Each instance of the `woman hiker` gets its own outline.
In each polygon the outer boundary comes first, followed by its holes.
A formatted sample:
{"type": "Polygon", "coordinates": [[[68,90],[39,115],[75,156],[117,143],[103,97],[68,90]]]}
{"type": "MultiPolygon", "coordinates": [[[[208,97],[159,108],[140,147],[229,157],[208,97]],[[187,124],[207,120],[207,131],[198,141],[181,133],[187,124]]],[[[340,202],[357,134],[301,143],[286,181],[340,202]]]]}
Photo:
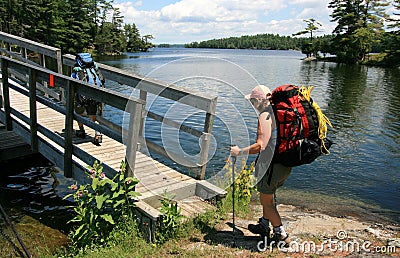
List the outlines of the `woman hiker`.
{"type": "Polygon", "coordinates": [[[255,143],[249,146],[243,148],[236,146],[231,147],[231,155],[236,156],[247,154],[258,154],[255,166],[255,173],[258,180],[257,185],[257,189],[260,195],[260,202],[262,206],[263,213],[257,224],[248,224],[249,231],[255,234],[259,234],[264,237],[266,236],[268,240],[272,240],[277,245],[283,240],[283,246],[288,245],[288,235],[283,227],[281,218],[274,204],[274,195],[277,189],[281,186],[290,175],[292,168],[284,166],[278,163],[273,163],[272,160],[276,142],[274,117],[272,107],[269,100],[271,96],[271,92],[269,88],[263,85],[258,85],[252,90],[250,94],[244,97],[250,100],[255,109],[259,112],[257,132],[257,139],[255,143]],[[270,232],[269,222],[273,227],[273,234],[271,239],[270,232]]]}

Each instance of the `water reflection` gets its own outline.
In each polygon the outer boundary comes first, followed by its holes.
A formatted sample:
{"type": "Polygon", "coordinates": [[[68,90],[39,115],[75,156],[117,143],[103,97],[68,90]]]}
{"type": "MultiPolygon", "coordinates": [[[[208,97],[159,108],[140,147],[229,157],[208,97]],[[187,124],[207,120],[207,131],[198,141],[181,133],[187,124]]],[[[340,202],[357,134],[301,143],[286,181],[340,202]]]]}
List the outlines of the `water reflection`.
{"type": "MultiPolygon", "coordinates": [[[[234,104],[246,122],[250,141],[254,139],[255,132],[254,119],[248,111],[240,92],[248,92],[258,81],[273,88],[281,84],[290,83],[301,85],[314,85],[313,97],[335,126],[328,129],[328,135],[334,142],[330,156],[322,157],[310,165],[297,167],[285,186],[290,189],[317,194],[325,194],[335,197],[338,202],[342,199],[352,199],[365,202],[369,205],[375,205],[376,209],[399,219],[400,188],[397,173],[400,162],[399,158],[400,110],[397,106],[400,99],[400,69],[389,69],[322,62],[307,62],[300,60],[302,56],[291,53],[269,51],[207,50],[207,55],[211,57],[221,57],[242,67],[252,75],[257,82],[244,81],[238,74],[226,68],[226,63],[217,63],[210,59],[205,62],[196,62],[189,59],[185,62],[170,66],[170,70],[157,73],[157,79],[168,80],[175,77],[181,78],[192,75],[193,70],[205,76],[218,72],[219,78],[228,77],[230,85],[238,85],[238,91],[226,90],[223,84],[185,80],[182,85],[208,92],[218,92],[220,101],[224,99],[234,104]]],[[[232,137],[230,133],[235,131],[235,122],[237,112],[223,112],[224,105],[219,104],[220,110],[212,132],[217,136],[217,150],[209,165],[210,170],[222,166],[228,154],[227,145],[233,140],[238,142],[240,137],[232,137]]],[[[163,50],[162,53],[151,53],[152,57],[125,60],[121,60],[123,69],[129,70],[132,63],[137,64],[135,72],[145,74],[158,66],[183,57],[205,55],[192,49],[179,52],[163,50]]],[[[189,153],[198,153],[197,145],[191,150],[192,143],[185,143],[186,137],[180,134],[182,146],[189,153]]],[[[146,133],[150,137],[160,140],[160,135],[148,126],[146,133]]],[[[196,116],[186,118],[185,123],[196,124],[196,116]]],[[[152,106],[158,111],[163,109],[163,104],[152,106]]],[[[306,199],[303,203],[312,202],[312,199],[306,199]]]]}
{"type": "Polygon", "coordinates": [[[0,162],[0,202],[5,208],[12,207],[19,216],[25,213],[37,219],[47,226],[61,230],[66,231],[66,222],[71,215],[63,205],[71,205],[62,199],[68,192],[68,187],[71,181],[63,177],[64,176],[50,164],[45,158],[40,155],[35,155],[31,158],[22,160],[24,161],[16,160],[11,163],[0,162]]]}
{"type": "Polygon", "coordinates": [[[390,69],[375,68],[359,66],[338,65],[329,69],[329,96],[327,112],[334,124],[335,150],[335,161],[336,167],[335,172],[345,183],[340,183],[350,188],[353,195],[376,203],[386,208],[398,210],[399,196],[399,182],[396,175],[400,164],[398,146],[399,127],[398,123],[400,114],[399,109],[395,108],[400,96],[399,80],[398,71],[390,69]]]}

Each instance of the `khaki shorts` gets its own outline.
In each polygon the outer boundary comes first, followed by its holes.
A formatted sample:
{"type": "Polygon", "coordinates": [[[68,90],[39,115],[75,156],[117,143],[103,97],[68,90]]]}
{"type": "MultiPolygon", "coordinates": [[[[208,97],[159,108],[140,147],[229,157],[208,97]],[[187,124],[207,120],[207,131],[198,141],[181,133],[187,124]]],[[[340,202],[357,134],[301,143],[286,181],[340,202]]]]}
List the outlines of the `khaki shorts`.
{"type": "Polygon", "coordinates": [[[282,186],[291,173],[292,169],[291,167],[286,167],[279,163],[275,163],[270,171],[266,173],[265,174],[261,180],[257,183],[257,190],[262,193],[265,194],[274,194],[278,188],[282,186]],[[270,181],[268,185],[268,183],[269,179],[270,181]],[[269,174],[272,173],[272,175],[269,174]]]}
{"type": "Polygon", "coordinates": [[[82,114],[86,111],[87,115],[96,115],[97,113],[97,108],[98,108],[97,104],[89,103],[91,104],[84,104],[82,105],[78,103],[75,103],[75,111],[76,113],[81,115],[82,114]]]}

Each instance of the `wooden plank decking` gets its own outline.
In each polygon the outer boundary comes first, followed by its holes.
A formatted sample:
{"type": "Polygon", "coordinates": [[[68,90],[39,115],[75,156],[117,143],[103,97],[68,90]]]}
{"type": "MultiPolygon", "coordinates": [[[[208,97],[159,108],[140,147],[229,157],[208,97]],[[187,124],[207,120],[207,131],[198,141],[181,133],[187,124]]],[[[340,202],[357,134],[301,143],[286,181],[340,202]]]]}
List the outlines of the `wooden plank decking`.
{"type": "MultiPolygon", "coordinates": [[[[130,98],[122,94],[73,81],[70,77],[62,75],[62,64],[72,67],[74,63],[74,57],[70,55],[62,55],[59,49],[1,32],[0,41],[18,45],[21,51],[21,56],[13,53],[9,50],[0,49],[7,57],[1,56],[1,71],[0,76],[2,84],[0,95],[0,121],[7,124],[8,132],[0,123],[0,160],[11,154],[19,156],[33,152],[39,152],[62,170],[65,176],[72,177],[80,183],[85,182],[86,176],[81,172],[82,168],[92,164],[85,164],[83,160],[92,163],[94,158],[105,164],[105,172],[113,175],[119,168],[120,162],[125,159],[126,147],[120,143],[120,135],[112,125],[101,127],[91,122],[85,123],[112,137],[103,136],[102,146],[96,146],[91,143],[95,131],[86,126],[88,135],[85,139],[74,137],[73,129],[77,130],[77,122],[72,123],[73,111],[73,98],[75,93],[81,93],[123,111],[126,104],[132,104],[131,116],[133,120],[127,137],[132,143],[128,153],[130,160],[134,161],[134,176],[140,180],[135,190],[143,195],[136,202],[139,225],[145,238],[153,242],[156,226],[160,221],[160,197],[165,191],[177,201],[183,215],[189,216],[215,208],[203,200],[224,198],[226,192],[204,180],[211,137],[206,137],[211,134],[214,119],[217,97],[190,90],[171,84],[133,74],[107,65],[98,64],[107,80],[126,85],[140,90],[140,99],[130,98]],[[155,114],[147,109],[146,116],[200,138],[201,148],[198,170],[196,180],[162,164],[143,154],[136,147],[140,137],[140,129],[145,110],[145,104],[148,93],[153,94],[197,108],[205,113],[204,129],[199,131],[193,128],[183,126],[167,118],[155,114]],[[40,66],[46,67],[45,57],[51,57],[57,64],[58,74],[41,68],[26,58],[27,49],[40,55],[40,66]],[[62,115],[53,109],[60,110],[56,104],[41,98],[40,103],[47,103],[50,107],[37,102],[37,94],[26,93],[27,84],[31,85],[29,92],[38,92],[36,89],[69,105],[62,109],[62,115]],[[15,87],[22,87],[17,83],[18,79],[25,87],[23,91],[28,97],[16,91],[15,87]],[[51,85],[52,77],[57,87],[57,92],[45,86],[51,85]],[[62,137],[66,136],[64,141],[55,135],[56,132],[62,137]]],[[[162,146],[146,141],[149,148],[159,154],[168,155],[162,146]]]]}
{"type": "Polygon", "coordinates": [[[15,133],[12,131],[8,131],[6,130],[4,125],[0,123],[0,160],[7,160],[17,158],[21,156],[21,155],[25,155],[32,152],[29,150],[31,149],[29,145],[20,137],[15,133]]]}
{"type": "MultiPolygon", "coordinates": [[[[147,204],[156,209],[160,206],[159,201],[160,197],[165,191],[179,195],[177,199],[184,215],[191,215],[203,212],[206,209],[212,207],[195,195],[199,191],[198,186],[198,180],[192,178],[186,175],[182,174],[167,166],[138,151],[135,163],[134,175],[140,182],[137,186],[136,191],[142,194],[139,199],[145,200],[147,204]]],[[[103,141],[99,147],[92,143],[92,139],[94,135],[94,130],[87,127],[85,128],[87,135],[85,139],[75,138],[73,140],[74,144],[93,156],[98,160],[114,169],[118,171],[120,162],[125,159],[126,147],[122,144],[104,135],[103,136],[103,141]]],[[[63,136],[63,131],[65,124],[65,119],[64,115],[40,103],[37,103],[37,119],[39,124],[63,136]]],[[[10,99],[11,107],[29,117],[29,98],[21,94],[14,90],[10,89],[10,99]]],[[[156,212],[147,206],[143,206],[142,209],[150,214],[155,216],[156,212]]],[[[85,167],[91,164],[85,164],[76,157],[73,157],[75,161],[85,167]]],[[[78,131],[78,125],[74,120],[74,129],[78,131]]],[[[53,143],[54,147],[61,149],[59,146],[53,143]]],[[[44,135],[39,135],[46,139],[44,135]]]]}

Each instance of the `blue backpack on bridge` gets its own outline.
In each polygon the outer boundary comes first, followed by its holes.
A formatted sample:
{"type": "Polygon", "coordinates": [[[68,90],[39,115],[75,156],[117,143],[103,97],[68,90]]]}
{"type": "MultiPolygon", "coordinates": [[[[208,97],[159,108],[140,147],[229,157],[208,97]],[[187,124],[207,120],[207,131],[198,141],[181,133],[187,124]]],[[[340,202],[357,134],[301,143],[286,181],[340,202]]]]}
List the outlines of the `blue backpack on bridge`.
{"type": "MultiPolygon", "coordinates": [[[[97,65],[92,58],[91,53],[77,53],[73,70],[71,77],[100,87],[104,87],[105,83],[105,80],[97,65]]],[[[94,104],[98,103],[98,102],[90,98],[80,95],[76,95],[76,101],[83,105],[94,104]]]]}

